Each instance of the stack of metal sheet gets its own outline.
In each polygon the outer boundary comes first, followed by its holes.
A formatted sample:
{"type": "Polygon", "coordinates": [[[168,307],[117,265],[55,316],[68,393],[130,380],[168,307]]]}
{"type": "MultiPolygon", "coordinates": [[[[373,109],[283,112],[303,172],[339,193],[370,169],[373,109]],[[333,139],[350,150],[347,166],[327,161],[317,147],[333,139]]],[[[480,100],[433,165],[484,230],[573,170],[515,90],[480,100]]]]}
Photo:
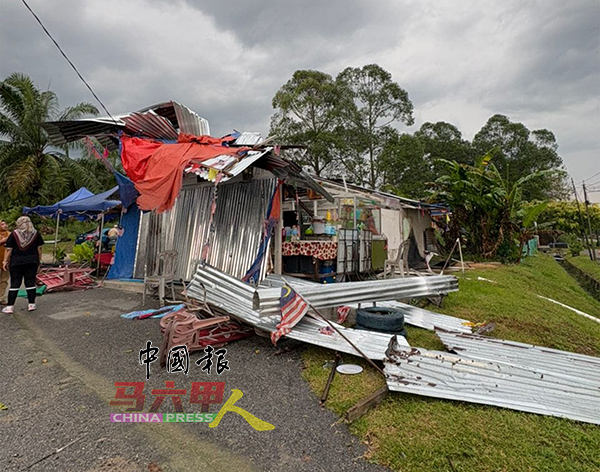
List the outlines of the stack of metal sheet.
{"type": "MultiPolygon", "coordinates": [[[[253,326],[257,329],[268,332],[273,332],[280,321],[280,314],[262,317],[252,308],[252,301],[255,289],[249,285],[210,266],[205,265],[199,267],[187,291],[188,295],[199,300],[204,300],[211,305],[221,308],[232,316],[253,326]]],[[[330,325],[322,320],[305,316],[286,337],[311,344],[359,356],[361,355],[338,333],[328,334],[321,328],[326,328],[330,325]]],[[[336,323],[331,323],[340,331],[368,357],[374,360],[382,360],[386,358],[386,350],[393,337],[394,342],[405,347],[410,346],[404,337],[381,333],[346,328],[336,323]]]]}
{"type": "MultiPolygon", "coordinates": [[[[340,283],[323,285],[317,284],[313,286],[305,285],[295,287],[302,296],[316,308],[323,308],[334,307],[356,303],[430,297],[444,295],[458,290],[458,280],[452,276],[432,276],[428,277],[415,277],[340,283]]],[[[255,294],[253,308],[259,312],[261,316],[268,316],[279,312],[280,289],[276,288],[258,288],[255,294]]]]}

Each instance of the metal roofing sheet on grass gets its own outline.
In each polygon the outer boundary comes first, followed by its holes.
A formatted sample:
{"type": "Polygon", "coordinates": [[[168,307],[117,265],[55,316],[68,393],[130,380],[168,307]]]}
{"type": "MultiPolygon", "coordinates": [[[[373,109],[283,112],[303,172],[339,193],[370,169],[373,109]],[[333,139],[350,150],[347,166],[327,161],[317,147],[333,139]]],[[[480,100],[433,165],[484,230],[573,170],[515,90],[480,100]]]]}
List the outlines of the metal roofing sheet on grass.
{"type": "Polygon", "coordinates": [[[476,335],[437,331],[439,337],[447,349],[464,358],[468,358],[526,367],[541,372],[571,378],[575,377],[583,379],[587,382],[596,384],[600,392],[600,358],[528,344],[476,335]]]}
{"type": "Polygon", "coordinates": [[[466,358],[445,352],[413,348],[409,349],[398,347],[390,355],[391,360],[385,362],[385,372],[387,376],[387,383],[390,390],[427,396],[497,406],[516,410],[577,420],[590,423],[600,424],[600,390],[595,383],[554,374],[541,372],[535,369],[501,363],[466,358]]]}

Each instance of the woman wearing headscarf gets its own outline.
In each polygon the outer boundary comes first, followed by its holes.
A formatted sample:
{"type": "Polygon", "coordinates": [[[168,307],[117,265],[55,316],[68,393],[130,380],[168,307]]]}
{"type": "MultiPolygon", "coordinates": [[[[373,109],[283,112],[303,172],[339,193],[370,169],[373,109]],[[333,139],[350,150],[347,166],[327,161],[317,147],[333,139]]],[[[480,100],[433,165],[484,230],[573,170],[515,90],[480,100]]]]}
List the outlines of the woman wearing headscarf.
{"type": "Polygon", "coordinates": [[[28,300],[28,310],[33,312],[36,308],[35,300],[36,296],[36,275],[41,258],[42,246],[44,242],[42,237],[35,229],[29,217],[23,216],[18,219],[16,223],[16,228],[8,238],[5,244],[6,249],[3,264],[4,269],[9,269],[11,279],[7,306],[1,311],[4,313],[14,313],[14,305],[21,285],[24,279],[28,300]]]}
{"type": "Polygon", "coordinates": [[[7,287],[9,278],[8,274],[2,267],[2,261],[4,260],[5,250],[5,244],[7,240],[10,235],[10,231],[8,230],[8,226],[4,220],[0,220],[0,304],[5,306],[6,302],[5,295],[7,292],[7,287]]]}

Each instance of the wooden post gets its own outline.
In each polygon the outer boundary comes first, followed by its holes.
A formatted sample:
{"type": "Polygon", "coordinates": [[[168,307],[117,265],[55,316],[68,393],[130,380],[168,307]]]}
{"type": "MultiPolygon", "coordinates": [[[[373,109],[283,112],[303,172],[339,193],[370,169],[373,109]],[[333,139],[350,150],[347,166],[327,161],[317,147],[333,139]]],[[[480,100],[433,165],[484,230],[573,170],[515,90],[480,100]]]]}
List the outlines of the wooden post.
{"type": "Polygon", "coordinates": [[[326,402],[329,393],[330,387],[335,376],[336,370],[341,360],[341,357],[338,351],[336,351],[335,359],[329,376],[321,398],[320,403],[322,406],[326,402]]]}
{"type": "Polygon", "coordinates": [[[282,243],[283,221],[283,204],[282,206],[283,185],[282,185],[279,192],[279,202],[280,212],[278,221],[275,227],[274,242],[274,273],[280,275],[283,273],[282,254],[282,243]]]}
{"type": "Polygon", "coordinates": [[[457,240],[459,251],[460,258],[462,270],[463,276],[465,272],[464,262],[463,258],[461,245],[460,238],[457,238],[457,240]]]}

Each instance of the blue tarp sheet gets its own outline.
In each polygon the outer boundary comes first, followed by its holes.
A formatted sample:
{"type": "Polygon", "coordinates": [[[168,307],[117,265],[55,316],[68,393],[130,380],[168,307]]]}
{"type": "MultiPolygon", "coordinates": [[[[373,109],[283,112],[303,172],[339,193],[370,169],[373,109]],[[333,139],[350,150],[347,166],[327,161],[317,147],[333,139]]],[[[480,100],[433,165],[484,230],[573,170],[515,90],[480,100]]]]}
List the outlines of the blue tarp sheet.
{"type": "MultiPolygon", "coordinates": [[[[56,212],[64,205],[92,197],[94,194],[84,187],[81,188],[55,204],[47,206],[24,207],[23,212],[25,214],[36,214],[42,216],[55,216],[56,212]]],[[[65,215],[63,219],[68,218],[65,215]]]]}
{"type": "Polygon", "coordinates": [[[133,276],[133,269],[135,261],[139,224],[141,212],[137,206],[133,203],[122,216],[121,221],[121,226],[123,230],[123,234],[118,239],[115,251],[114,262],[109,271],[106,279],[131,279],[133,276]]]}

